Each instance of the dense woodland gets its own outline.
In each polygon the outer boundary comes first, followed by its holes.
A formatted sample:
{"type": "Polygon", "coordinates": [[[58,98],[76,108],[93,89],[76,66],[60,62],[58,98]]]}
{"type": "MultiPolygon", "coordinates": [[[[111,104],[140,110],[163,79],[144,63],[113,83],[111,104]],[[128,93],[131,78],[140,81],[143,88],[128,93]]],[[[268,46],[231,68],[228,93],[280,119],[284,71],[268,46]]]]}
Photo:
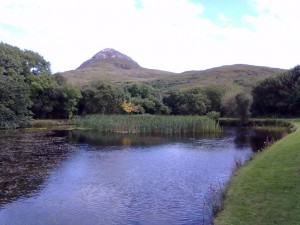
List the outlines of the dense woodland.
{"type": "Polygon", "coordinates": [[[255,116],[300,116],[300,65],[276,77],[269,78],[257,84],[251,91],[237,90],[218,85],[212,85],[190,89],[166,91],[141,83],[134,83],[124,86],[119,86],[109,83],[99,82],[89,86],[79,88],[68,84],[62,74],[51,74],[50,63],[35,51],[23,50],[4,43],[0,43],[0,128],[15,128],[27,126],[31,119],[68,119],[78,115],[99,114],[137,114],[194,115],[206,115],[216,118],[220,115],[225,116],[237,116],[244,120],[250,117],[251,113],[255,116]]]}

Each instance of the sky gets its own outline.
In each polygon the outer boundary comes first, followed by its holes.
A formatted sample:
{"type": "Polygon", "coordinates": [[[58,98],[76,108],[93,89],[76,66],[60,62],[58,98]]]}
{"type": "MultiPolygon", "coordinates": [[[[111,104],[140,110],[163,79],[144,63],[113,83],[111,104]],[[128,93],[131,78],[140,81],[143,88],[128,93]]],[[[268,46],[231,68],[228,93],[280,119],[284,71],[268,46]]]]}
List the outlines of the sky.
{"type": "Polygon", "coordinates": [[[300,25],[299,0],[83,0],[0,0],[0,41],[24,49],[32,50],[40,54],[51,63],[51,68],[53,73],[76,69],[80,64],[89,59],[99,51],[106,48],[113,48],[127,55],[144,67],[175,72],[181,72],[191,70],[202,70],[223,65],[240,64],[246,64],[288,69],[300,64],[300,25]]]}

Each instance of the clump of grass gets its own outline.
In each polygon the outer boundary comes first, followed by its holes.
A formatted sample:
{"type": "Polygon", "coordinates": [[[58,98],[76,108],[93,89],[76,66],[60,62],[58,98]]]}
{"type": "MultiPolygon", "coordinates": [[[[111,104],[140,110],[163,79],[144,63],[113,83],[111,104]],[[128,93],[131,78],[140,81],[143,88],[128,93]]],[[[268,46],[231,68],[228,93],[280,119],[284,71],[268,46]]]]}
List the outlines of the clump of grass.
{"type": "Polygon", "coordinates": [[[207,195],[204,200],[204,204],[203,209],[204,209],[203,216],[203,225],[205,220],[205,214],[206,216],[206,220],[211,222],[212,225],[213,221],[213,220],[216,215],[221,211],[222,211],[224,206],[223,203],[225,197],[226,189],[226,183],[220,183],[217,185],[212,185],[208,187],[208,191],[207,195]]]}
{"type": "Polygon", "coordinates": [[[151,115],[89,115],[84,117],[79,117],[74,120],[75,123],[78,128],[83,128],[97,130],[106,133],[130,133],[153,134],[177,134],[200,133],[210,133],[219,132],[221,129],[219,125],[214,120],[209,118],[205,116],[173,116],[151,115]]]}

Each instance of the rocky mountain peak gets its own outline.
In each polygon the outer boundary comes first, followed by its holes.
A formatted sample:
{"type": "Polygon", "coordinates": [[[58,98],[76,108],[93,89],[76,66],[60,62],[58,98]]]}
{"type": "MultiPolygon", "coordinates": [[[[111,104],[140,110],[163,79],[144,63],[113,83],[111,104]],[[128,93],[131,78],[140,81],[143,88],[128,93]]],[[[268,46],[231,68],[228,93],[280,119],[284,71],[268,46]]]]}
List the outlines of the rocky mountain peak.
{"type": "Polygon", "coordinates": [[[133,60],[128,56],[114,49],[110,48],[107,48],[102,50],[96,54],[90,59],[86,61],[82,64],[80,66],[78,69],[82,69],[91,66],[95,67],[101,64],[102,63],[108,63],[112,64],[117,67],[123,69],[129,69],[141,67],[133,60]]]}

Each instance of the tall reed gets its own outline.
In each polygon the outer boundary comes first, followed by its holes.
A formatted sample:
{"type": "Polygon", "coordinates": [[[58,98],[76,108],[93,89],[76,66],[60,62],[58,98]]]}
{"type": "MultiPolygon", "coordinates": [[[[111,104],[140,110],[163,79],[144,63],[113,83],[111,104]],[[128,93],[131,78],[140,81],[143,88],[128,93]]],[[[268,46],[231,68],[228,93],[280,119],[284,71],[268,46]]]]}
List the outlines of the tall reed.
{"type": "Polygon", "coordinates": [[[106,133],[131,133],[154,134],[176,134],[199,133],[213,133],[218,132],[221,130],[219,125],[216,122],[216,121],[205,116],[173,116],[151,115],[90,115],[83,117],[78,117],[74,120],[75,124],[78,128],[94,129],[106,133]]]}

